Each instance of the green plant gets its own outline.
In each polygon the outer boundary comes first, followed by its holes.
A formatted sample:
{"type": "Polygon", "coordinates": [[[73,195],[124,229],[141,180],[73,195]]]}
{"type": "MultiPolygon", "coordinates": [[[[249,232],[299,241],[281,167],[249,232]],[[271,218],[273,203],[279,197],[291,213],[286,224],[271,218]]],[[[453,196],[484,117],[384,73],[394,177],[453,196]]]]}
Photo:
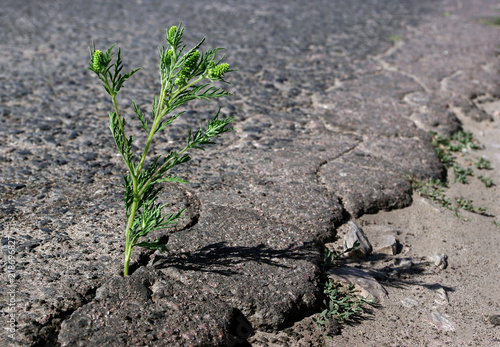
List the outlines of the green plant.
{"type": "Polygon", "coordinates": [[[325,248],[323,255],[323,259],[322,268],[323,272],[325,272],[332,268],[336,265],[336,261],[343,255],[348,253],[358,248],[360,244],[359,245],[359,241],[355,241],[352,247],[348,248],[340,253],[336,251],[336,250],[332,248],[331,250],[327,248],[325,248]]]}
{"type": "Polygon", "coordinates": [[[491,165],[490,161],[481,157],[480,157],[476,163],[475,164],[476,167],[481,170],[486,169],[491,169],[491,165]]]}
{"type": "Polygon", "coordinates": [[[353,246],[339,253],[333,250],[325,249],[323,256],[323,262],[321,267],[323,280],[323,293],[326,297],[323,301],[323,309],[315,320],[318,327],[325,325],[330,318],[334,318],[340,321],[350,320],[359,314],[363,309],[364,303],[373,304],[375,300],[369,300],[359,296],[355,290],[353,285],[350,284],[344,287],[327,276],[327,271],[337,265],[337,261],[341,256],[350,252],[359,247],[359,242],[356,241],[353,246]]]}
{"type": "Polygon", "coordinates": [[[410,177],[410,181],[412,185],[413,190],[417,191],[421,196],[425,197],[430,199],[439,205],[446,208],[450,207],[452,203],[445,195],[444,190],[447,186],[441,181],[432,179],[423,181],[415,179],[410,177]]]}
{"type": "Polygon", "coordinates": [[[473,205],[473,204],[472,200],[468,200],[464,199],[466,198],[460,197],[456,199],[458,207],[468,211],[471,212],[481,214],[485,213],[487,210],[487,208],[480,207],[476,208],[473,205]]]}
{"type": "Polygon", "coordinates": [[[146,145],[138,157],[133,152],[134,137],[126,135],[126,118],[121,115],[118,109],[116,98],[125,81],[141,69],[134,69],[122,75],[123,66],[120,47],[116,54],[112,54],[115,44],[105,52],[95,49],[94,41],[90,49],[90,60],[88,69],[94,72],[102,82],[104,89],[111,97],[114,111],[109,112],[110,129],[118,149],[128,170],[128,174],[123,176],[125,192],[124,199],[127,219],[125,235],[124,277],[129,274],[129,262],[132,250],[136,246],[163,251],[167,249],[163,238],[141,242],[137,241],[153,231],[165,228],[174,223],[183,215],[184,210],[165,216],[161,210],[168,204],[159,204],[158,197],[162,188],[159,183],[166,182],[187,183],[175,175],[168,174],[169,170],[178,165],[189,161],[190,157],[186,152],[193,149],[201,149],[205,146],[213,143],[211,139],[231,130],[228,126],[233,121],[232,117],[219,119],[220,109],[204,130],[201,125],[198,130],[193,133],[189,130],[185,144],[178,152],[174,150],[166,155],[157,155],[146,164],[149,149],[154,135],[162,131],[185,112],[172,113],[191,100],[217,98],[232,95],[227,91],[211,86],[215,81],[225,82],[224,75],[231,71],[228,64],[221,62],[224,57],[217,60],[216,53],[223,48],[209,49],[204,53],[197,51],[204,42],[205,38],[191,49],[184,53],[185,46],[181,44],[184,29],[182,25],[170,27],[167,33],[167,47],[160,47],[160,93],[153,98],[150,122],[133,100],[133,108],[141,129],[145,131],[147,138],[146,145]]]}
{"type": "Polygon", "coordinates": [[[465,221],[470,221],[470,219],[466,218],[459,213],[459,209],[467,210],[467,211],[479,214],[484,214],[488,209],[481,207],[477,208],[473,207],[473,202],[462,197],[456,199],[456,204],[454,205],[450,199],[445,196],[445,188],[448,188],[442,181],[430,179],[431,180],[419,180],[409,177],[413,189],[420,195],[429,199],[439,205],[448,209],[453,212],[455,216],[465,221]]]}
{"type": "Polygon", "coordinates": [[[479,176],[478,178],[484,183],[486,187],[490,187],[493,186],[493,182],[490,177],[479,176]]]}
{"type": "MultiPolygon", "coordinates": [[[[466,168],[458,164],[453,153],[456,152],[466,153],[470,150],[476,150],[482,148],[479,144],[473,137],[472,132],[461,130],[449,137],[443,136],[431,131],[432,143],[436,154],[443,164],[454,172],[455,178],[454,182],[467,183],[467,176],[475,176],[471,167],[466,168]]],[[[457,198],[455,207],[446,196],[444,192],[447,185],[439,180],[430,180],[422,181],[409,177],[411,183],[414,190],[422,196],[429,198],[438,204],[449,209],[459,218],[465,221],[471,220],[464,217],[459,213],[459,209],[461,209],[480,214],[485,214],[487,208],[475,208],[471,200],[466,200],[463,198],[457,198]]],[[[479,158],[473,165],[478,169],[490,169],[491,165],[489,160],[483,158],[479,158]]],[[[480,176],[478,177],[488,188],[494,184],[490,178],[480,176]]],[[[469,160],[468,166],[473,166],[469,160]]]]}
{"type": "Polygon", "coordinates": [[[317,326],[325,325],[330,318],[334,318],[341,322],[351,320],[358,316],[363,309],[364,304],[373,304],[375,300],[368,300],[358,295],[353,285],[350,284],[345,287],[331,279],[325,284],[323,293],[327,296],[323,303],[326,307],[319,315],[316,321],[317,326]]]}
{"type": "Polygon", "coordinates": [[[493,17],[484,18],[480,20],[481,24],[488,26],[500,26],[500,17],[498,16],[491,16],[493,17]]]}
{"type": "Polygon", "coordinates": [[[455,182],[459,182],[463,184],[467,184],[467,176],[473,176],[473,172],[471,168],[465,168],[455,163],[451,166],[455,175],[455,182]]]}
{"type": "Polygon", "coordinates": [[[470,131],[466,131],[460,130],[454,134],[450,137],[446,137],[432,131],[430,133],[432,137],[432,144],[437,155],[440,160],[444,165],[448,167],[455,163],[455,158],[451,152],[462,152],[468,150],[476,150],[481,148],[477,142],[473,137],[473,135],[470,131]]]}
{"type": "Polygon", "coordinates": [[[402,40],[402,35],[399,35],[393,34],[388,37],[388,40],[394,43],[396,43],[402,40]]]}

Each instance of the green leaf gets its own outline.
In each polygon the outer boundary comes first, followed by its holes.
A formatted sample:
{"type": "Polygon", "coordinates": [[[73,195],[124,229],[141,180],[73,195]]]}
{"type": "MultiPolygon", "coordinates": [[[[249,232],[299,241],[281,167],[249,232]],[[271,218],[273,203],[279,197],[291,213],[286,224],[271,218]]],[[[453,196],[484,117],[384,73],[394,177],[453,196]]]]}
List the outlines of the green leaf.
{"type": "Polygon", "coordinates": [[[170,182],[177,183],[188,184],[189,182],[180,178],[179,178],[176,176],[168,176],[163,178],[162,177],[159,181],[158,179],[158,183],[163,182],[170,182]]]}
{"type": "Polygon", "coordinates": [[[160,250],[160,252],[169,252],[169,251],[166,245],[167,245],[168,241],[168,237],[161,237],[152,242],[144,242],[138,243],[135,245],[151,250],[160,250]]]}
{"type": "Polygon", "coordinates": [[[137,68],[127,73],[124,76],[120,76],[115,88],[116,93],[120,90],[124,82],[129,78],[135,73],[140,70],[141,70],[141,68],[137,68]]]}
{"type": "Polygon", "coordinates": [[[136,112],[136,117],[141,123],[141,128],[144,129],[147,134],[149,134],[149,133],[147,125],[147,120],[145,120],[144,116],[139,108],[136,104],[135,101],[131,101],[133,102],[134,110],[135,114],[136,112]]]}
{"type": "Polygon", "coordinates": [[[186,111],[182,111],[182,112],[176,114],[172,116],[167,120],[164,120],[160,122],[155,132],[155,134],[163,130],[169,125],[176,119],[184,113],[186,111]]]}

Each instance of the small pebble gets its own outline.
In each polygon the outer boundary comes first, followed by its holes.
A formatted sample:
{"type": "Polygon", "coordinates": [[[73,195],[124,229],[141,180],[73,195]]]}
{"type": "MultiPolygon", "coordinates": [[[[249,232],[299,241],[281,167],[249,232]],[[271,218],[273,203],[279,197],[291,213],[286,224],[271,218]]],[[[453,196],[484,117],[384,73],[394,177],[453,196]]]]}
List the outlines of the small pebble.
{"type": "Polygon", "coordinates": [[[14,189],[14,190],[18,190],[26,187],[26,185],[24,184],[7,183],[6,183],[2,183],[3,186],[14,189]]]}
{"type": "Polygon", "coordinates": [[[445,290],[442,287],[436,290],[436,292],[438,298],[434,300],[435,303],[439,305],[447,305],[449,302],[448,296],[445,290]]]}
{"type": "Polygon", "coordinates": [[[402,305],[407,308],[412,308],[416,307],[419,303],[418,302],[415,298],[410,297],[404,298],[406,299],[401,300],[402,305]]]}
{"type": "Polygon", "coordinates": [[[20,155],[32,155],[33,153],[29,150],[18,150],[16,153],[20,155]]]}
{"type": "Polygon", "coordinates": [[[409,258],[398,258],[400,259],[395,259],[395,266],[397,266],[400,268],[404,269],[408,269],[412,267],[413,265],[413,263],[411,259],[409,258]]]}
{"type": "Polygon", "coordinates": [[[446,269],[448,265],[447,259],[448,259],[447,255],[443,254],[435,254],[437,255],[430,256],[429,259],[432,263],[433,262],[436,267],[438,267],[442,269],[446,269]]]}
{"type": "Polygon", "coordinates": [[[351,221],[344,226],[348,231],[344,238],[343,245],[344,252],[348,249],[353,247],[357,241],[360,245],[347,254],[351,256],[364,258],[372,252],[372,247],[367,237],[361,228],[351,221]]]}
{"type": "Polygon", "coordinates": [[[441,314],[437,312],[432,312],[427,316],[427,321],[433,325],[440,330],[445,331],[455,331],[455,329],[452,323],[448,318],[441,314]]]}
{"type": "Polygon", "coordinates": [[[495,326],[500,326],[500,315],[490,315],[487,319],[488,322],[495,326]]]}

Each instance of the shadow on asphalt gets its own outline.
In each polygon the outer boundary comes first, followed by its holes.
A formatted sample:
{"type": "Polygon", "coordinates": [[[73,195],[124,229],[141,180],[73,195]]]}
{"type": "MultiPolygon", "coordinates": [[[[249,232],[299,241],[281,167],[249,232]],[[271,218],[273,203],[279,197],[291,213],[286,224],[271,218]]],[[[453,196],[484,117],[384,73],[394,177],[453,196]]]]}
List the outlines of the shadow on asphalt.
{"type": "Polygon", "coordinates": [[[274,249],[261,244],[253,247],[239,246],[228,246],[226,242],[219,242],[211,244],[192,252],[184,252],[159,258],[154,264],[156,268],[174,267],[180,270],[184,270],[208,272],[212,272],[228,276],[242,273],[231,269],[241,264],[252,262],[259,264],[265,264],[277,267],[286,268],[290,267],[277,260],[280,259],[303,260],[317,263],[319,259],[315,242],[311,242],[305,243],[299,246],[293,244],[284,249],[274,249]]]}

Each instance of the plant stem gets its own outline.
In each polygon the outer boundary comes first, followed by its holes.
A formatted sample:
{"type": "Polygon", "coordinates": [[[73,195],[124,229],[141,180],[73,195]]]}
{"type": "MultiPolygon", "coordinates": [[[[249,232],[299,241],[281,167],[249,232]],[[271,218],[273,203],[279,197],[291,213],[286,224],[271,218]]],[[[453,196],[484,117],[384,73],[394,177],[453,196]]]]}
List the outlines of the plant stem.
{"type": "MultiPolygon", "coordinates": [[[[130,214],[128,218],[126,229],[126,242],[125,249],[124,272],[124,276],[128,276],[129,268],[129,264],[131,253],[133,246],[132,241],[129,237],[131,228],[132,228],[135,218],[135,213],[136,213],[140,197],[137,191],[137,178],[140,171],[139,167],[136,173],[134,169],[133,170],[133,165],[124,154],[122,149],[120,152],[125,163],[130,173],[132,179],[133,185],[133,190],[134,198],[130,214]]],[[[119,113],[116,100],[116,94],[112,92],[112,101],[119,124],[121,131],[121,133],[124,143],[127,141],[124,126],[119,113]]],[[[108,76],[105,74],[105,82],[109,90],[112,90],[109,86],[108,76]]],[[[144,159],[152,137],[151,135],[149,139],[144,154],[144,159]]],[[[142,169],[142,164],[144,160],[142,160],[141,165],[142,169]]]]}
{"type": "MultiPolygon", "coordinates": [[[[165,87],[163,84],[161,89],[160,98],[156,112],[154,121],[152,127],[150,131],[146,145],[139,164],[136,170],[136,176],[141,172],[150,144],[155,133],[157,127],[161,120],[167,113],[165,112],[168,108],[169,104],[181,93],[188,88],[194,85],[203,79],[203,76],[200,76],[199,78],[183,87],[176,90],[171,96],[167,102],[167,106],[163,107],[167,95],[164,91],[165,87]]],[[[188,149],[186,148],[178,154],[180,154],[184,152],[188,149]]],[[[143,186],[147,187],[147,184],[143,186]]]]}
{"type": "MultiPolygon", "coordinates": [[[[133,225],[135,217],[135,213],[136,213],[139,200],[139,196],[134,192],[134,199],[128,221],[126,229],[126,244],[125,249],[124,272],[124,276],[128,275],[129,262],[133,246],[132,241],[129,236],[130,235],[130,231],[133,225]]],[[[134,190],[136,190],[136,186],[134,183],[134,190]]]]}
{"type": "Polygon", "coordinates": [[[150,177],[142,187],[141,191],[139,192],[140,196],[145,190],[146,189],[153,178],[156,177],[157,173],[161,170],[170,162],[175,158],[178,157],[189,149],[191,147],[188,145],[178,153],[177,154],[175,157],[171,157],[170,159],[165,161],[150,177]]]}

